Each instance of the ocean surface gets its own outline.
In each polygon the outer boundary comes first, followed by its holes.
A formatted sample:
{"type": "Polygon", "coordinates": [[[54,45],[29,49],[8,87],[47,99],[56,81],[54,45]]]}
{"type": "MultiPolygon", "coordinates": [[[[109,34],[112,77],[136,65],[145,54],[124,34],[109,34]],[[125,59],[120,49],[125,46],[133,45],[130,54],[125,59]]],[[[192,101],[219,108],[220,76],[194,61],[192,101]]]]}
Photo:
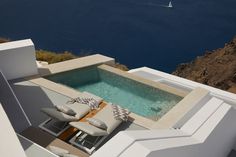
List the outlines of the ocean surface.
{"type": "Polygon", "coordinates": [[[168,72],[172,72],[180,62],[189,62],[197,56],[202,55],[207,50],[211,50],[222,47],[236,35],[236,0],[172,0],[173,8],[166,8],[170,0],[0,0],[0,36],[9,38],[12,40],[31,38],[37,49],[43,49],[55,51],[71,51],[77,54],[84,53],[99,53],[113,57],[119,62],[125,64],[130,68],[134,68],[142,66],[146,66],[168,72]]]}

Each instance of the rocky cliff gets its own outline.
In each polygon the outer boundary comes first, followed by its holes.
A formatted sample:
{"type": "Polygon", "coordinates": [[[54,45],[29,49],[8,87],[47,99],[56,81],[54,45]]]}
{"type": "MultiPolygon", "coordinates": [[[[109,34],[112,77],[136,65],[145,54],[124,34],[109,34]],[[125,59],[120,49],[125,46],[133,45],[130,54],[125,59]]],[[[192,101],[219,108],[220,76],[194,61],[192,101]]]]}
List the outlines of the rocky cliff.
{"type": "Polygon", "coordinates": [[[225,44],[224,48],[220,48],[216,50],[206,52],[205,55],[197,57],[197,58],[189,63],[184,63],[179,65],[175,71],[172,73],[175,75],[192,80],[198,82],[208,85],[235,93],[236,93],[236,36],[232,41],[226,44],[225,44]]]}

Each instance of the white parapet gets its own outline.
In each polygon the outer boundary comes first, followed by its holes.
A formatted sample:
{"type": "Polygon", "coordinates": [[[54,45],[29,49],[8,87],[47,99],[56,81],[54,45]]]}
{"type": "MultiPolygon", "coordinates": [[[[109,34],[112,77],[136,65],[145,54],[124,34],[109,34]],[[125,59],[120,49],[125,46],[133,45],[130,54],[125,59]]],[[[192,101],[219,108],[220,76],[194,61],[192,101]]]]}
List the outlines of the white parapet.
{"type": "Polygon", "coordinates": [[[38,74],[37,65],[36,66],[35,48],[33,43],[30,38],[25,40],[22,40],[4,43],[0,44],[0,69],[4,74],[6,76],[7,80],[15,79],[29,76],[38,74]]]}
{"type": "Polygon", "coordinates": [[[22,147],[10,122],[0,102],[0,117],[1,121],[0,134],[1,142],[0,149],[0,153],[2,157],[26,157],[25,153],[22,147]]]}
{"type": "Polygon", "coordinates": [[[131,131],[125,131],[120,133],[115,136],[93,154],[92,157],[160,157],[206,157],[226,157],[233,147],[235,140],[236,124],[234,123],[235,119],[235,110],[229,105],[225,103],[221,100],[216,98],[212,98],[180,129],[159,129],[155,130],[131,131]]]}

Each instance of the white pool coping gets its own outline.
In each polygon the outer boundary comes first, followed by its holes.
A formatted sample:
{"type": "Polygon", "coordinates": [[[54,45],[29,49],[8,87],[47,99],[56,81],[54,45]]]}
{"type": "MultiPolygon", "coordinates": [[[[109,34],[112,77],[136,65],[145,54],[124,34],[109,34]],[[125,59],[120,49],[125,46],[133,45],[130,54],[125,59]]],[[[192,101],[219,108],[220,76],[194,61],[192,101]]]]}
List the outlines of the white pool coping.
{"type": "Polygon", "coordinates": [[[102,69],[120,76],[130,79],[143,84],[159,89],[164,91],[181,97],[185,97],[189,92],[187,92],[183,90],[177,89],[162,83],[158,82],[151,81],[147,79],[140,77],[138,77],[134,75],[118,69],[114,68],[110,66],[105,65],[101,65],[97,67],[101,69],[102,69]]]}
{"type": "MultiPolygon", "coordinates": [[[[173,75],[166,73],[153,69],[147,67],[143,67],[141,68],[133,69],[128,72],[131,73],[140,77],[142,77],[140,72],[146,72],[143,77],[147,77],[147,73],[151,74],[151,80],[159,82],[163,81],[170,82],[177,86],[181,85],[181,87],[186,87],[187,90],[191,90],[192,92],[195,90],[200,88],[203,89],[202,91],[196,92],[192,97],[191,95],[189,100],[187,100],[189,95],[185,97],[186,101],[186,103],[184,99],[176,105],[167,113],[156,123],[158,129],[159,128],[171,128],[179,125],[181,124],[178,124],[181,119],[182,116],[186,116],[189,117],[188,114],[192,115],[191,114],[192,110],[191,112],[190,106],[194,110],[200,106],[204,105],[204,99],[207,99],[207,97],[215,97],[223,100],[229,104],[233,107],[236,108],[236,94],[228,92],[212,87],[199,83],[189,80],[173,75]],[[195,100],[198,96],[202,97],[200,104],[199,104],[195,107],[194,108],[193,104],[193,102],[195,106],[197,102],[194,103],[194,98],[195,100]],[[205,94],[206,96],[204,97],[204,88],[205,90],[205,94]]],[[[153,128],[156,128],[154,124],[153,128]]]]}
{"type": "Polygon", "coordinates": [[[198,87],[200,87],[209,90],[211,94],[212,95],[219,98],[223,99],[226,102],[230,103],[232,106],[232,107],[236,108],[236,94],[225,91],[206,85],[196,82],[183,78],[170,74],[160,71],[146,67],[140,67],[142,68],[138,68],[130,70],[127,72],[134,74],[139,71],[144,71],[154,75],[159,78],[164,79],[171,82],[179,84],[188,88],[192,89],[192,90],[198,87]]]}
{"type": "Polygon", "coordinates": [[[44,76],[58,73],[72,70],[77,69],[94,65],[107,64],[114,64],[115,62],[116,61],[112,58],[103,55],[97,54],[93,54],[95,55],[91,55],[84,57],[82,57],[70,60],[65,61],[52,64],[44,65],[38,68],[38,69],[40,76],[44,76]]]}

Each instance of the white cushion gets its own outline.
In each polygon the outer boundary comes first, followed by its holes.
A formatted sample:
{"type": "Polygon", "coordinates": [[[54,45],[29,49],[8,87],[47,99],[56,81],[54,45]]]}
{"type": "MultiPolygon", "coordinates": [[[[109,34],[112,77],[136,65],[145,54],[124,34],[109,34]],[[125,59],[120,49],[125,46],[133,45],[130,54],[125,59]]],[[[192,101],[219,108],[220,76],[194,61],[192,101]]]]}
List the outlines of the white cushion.
{"type": "Polygon", "coordinates": [[[94,118],[88,118],[86,119],[89,123],[90,124],[101,129],[106,130],[107,129],[107,125],[102,121],[98,119],[94,118]]]}
{"type": "Polygon", "coordinates": [[[49,146],[49,148],[51,151],[52,152],[57,155],[59,156],[63,156],[65,154],[69,154],[69,151],[55,146],[49,146]]]}
{"type": "Polygon", "coordinates": [[[75,116],[72,116],[65,114],[64,113],[59,111],[55,108],[42,108],[41,111],[46,114],[52,118],[57,120],[66,122],[75,121],[79,120],[80,118],[79,119],[76,114],[76,118],[75,116]]]}
{"type": "Polygon", "coordinates": [[[76,114],[76,112],[69,107],[65,105],[56,105],[56,107],[55,105],[56,109],[66,114],[71,116],[75,116],[76,114]]]}
{"type": "Polygon", "coordinates": [[[108,135],[108,132],[104,130],[99,128],[92,125],[87,122],[70,122],[70,125],[76,128],[77,128],[82,131],[92,136],[104,136],[108,135]]]}

